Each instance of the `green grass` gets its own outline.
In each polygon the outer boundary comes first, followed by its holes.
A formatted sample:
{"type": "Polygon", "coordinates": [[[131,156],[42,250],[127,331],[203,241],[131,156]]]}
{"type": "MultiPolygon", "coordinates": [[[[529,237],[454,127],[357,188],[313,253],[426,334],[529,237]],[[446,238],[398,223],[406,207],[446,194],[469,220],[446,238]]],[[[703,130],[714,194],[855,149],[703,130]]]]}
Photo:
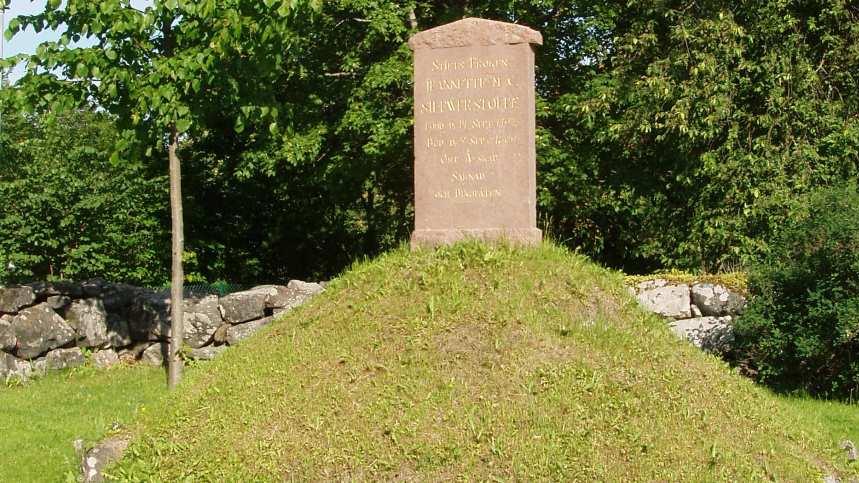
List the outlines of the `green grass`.
{"type": "MultiPolygon", "coordinates": [[[[813,399],[808,397],[780,396],[780,398],[788,408],[796,414],[798,418],[803,420],[804,424],[810,427],[816,427],[819,434],[824,437],[827,441],[840,442],[848,439],[859,446],[859,404],[847,404],[843,402],[813,399]]],[[[854,469],[859,469],[859,465],[854,465],[854,469]]]]}
{"type": "MultiPolygon", "coordinates": [[[[135,440],[112,475],[137,481],[408,480],[515,480],[684,481],[757,480],[820,481],[825,473],[845,477],[855,473],[822,423],[808,416],[812,410],[773,395],[731,371],[724,363],[675,338],[660,319],[641,310],[624,289],[622,275],[601,269],[582,257],[547,244],[531,251],[487,247],[469,243],[433,252],[399,250],[357,266],[336,281],[323,294],[186,378],[184,384],[130,428],[135,440]]],[[[857,420],[845,410],[846,421],[857,420]]]]}
{"type": "Polygon", "coordinates": [[[0,387],[0,425],[3,429],[0,438],[0,482],[45,482],[63,481],[67,475],[77,475],[79,461],[72,442],[80,437],[90,446],[109,432],[114,422],[126,424],[142,409],[166,393],[163,370],[140,367],[118,367],[107,370],[97,370],[89,367],[49,375],[20,386],[0,387]]]}

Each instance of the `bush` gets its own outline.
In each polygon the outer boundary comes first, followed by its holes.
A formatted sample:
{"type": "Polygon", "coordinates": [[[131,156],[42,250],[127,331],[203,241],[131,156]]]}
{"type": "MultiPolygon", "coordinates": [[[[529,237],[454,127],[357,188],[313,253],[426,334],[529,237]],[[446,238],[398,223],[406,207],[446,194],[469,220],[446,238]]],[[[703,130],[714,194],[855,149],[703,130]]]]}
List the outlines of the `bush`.
{"type": "Polygon", "coordinates": [[[803,390],[816,395],[839,397],[854,397],[859,389],[859,196],[855,183],[844,187],[821,190],[803,200],[802,216],[783,230],[765,259],[752,268],[748,285],[753,298],[747,313],[738,320],[736,328],[744,365],[759,380],[781,390],[803,390]]]}

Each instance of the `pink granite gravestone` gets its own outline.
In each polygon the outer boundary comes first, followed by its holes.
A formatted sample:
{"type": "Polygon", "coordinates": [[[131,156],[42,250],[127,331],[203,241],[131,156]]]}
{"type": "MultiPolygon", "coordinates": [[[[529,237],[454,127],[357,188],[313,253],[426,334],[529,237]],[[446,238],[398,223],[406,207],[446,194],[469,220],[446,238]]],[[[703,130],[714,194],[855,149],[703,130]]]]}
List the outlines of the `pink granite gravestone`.
{"type": "Polygon", "coordinates": [[[490,241],[504,239],[514,243],[532,245],[541,242],[542,234],[536,227],[535,108],[533,44],[542,44],[541,34],[524,26],[474,18],[468,18],[413,35],[408,44],[414,50],[415,79],[415,229],[410,240],[413,247],[449,244],[467,237],[490,241]]]}

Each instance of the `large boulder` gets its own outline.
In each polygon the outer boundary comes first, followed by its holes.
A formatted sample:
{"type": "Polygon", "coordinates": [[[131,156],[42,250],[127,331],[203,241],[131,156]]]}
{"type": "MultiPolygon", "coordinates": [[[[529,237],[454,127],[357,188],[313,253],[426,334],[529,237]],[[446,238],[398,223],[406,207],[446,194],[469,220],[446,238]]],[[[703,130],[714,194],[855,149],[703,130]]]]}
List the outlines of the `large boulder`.
{"type": "Polygon", "coordinates": [[[672,284],[665,280],[654,280],[640,283],[636,288],[636,297],[641,304],[650,311],[658,314],[662,316],[677,319],[683,319],[691,317],[690,289],[688,285],[682,284],[672,284]]]}
{"type": "Polygon", "coordinates": [[[200,348],[212,342],[214,333],[223,323],[223,321],[219,307],[219,300],[217,296],[211,295],[198,300],[185,300],[184,325],[184,342],[192,348],[200,348]]]}
{"type": "Polygon", "coordinates": [[[107,344],[109,340],[107,322],[107,313],[101,300],[96,298],[88,298],[90,299],[77,300],[72,303],[66,311],[66,321],[75,331],[77,335],[79,345],[85,347],[98,348],[107,344]]]}
{"type": "Polygon", "coordinates": [[[269,295],[265,291],[249,290],[250,291],[236,292],[220,298],[220,308],[223,319],[229,323],[234,324],[239,324],[248,321],[261,318],[265,316],[266,308],[266,299],[269,295]]]}
{"type": "Polygon", "coordinates": [[[75,339],[75,331],[55,312],[47,304],[43,303],[23,310],[12,320],[12,325],[17,341],[16,353],[21,359],[32,359],[51,350],[69,343],[75,339]]]}
{"type": "Polygon", "coordinates": [[[728,316],[722,317],[705,316],[697,318],[674,321],[669,325],[675,334],[700,348],[719,355],[727,353],[730,349],[735,339],[733,330],[732,317],[728,316]]]}
{"type": "Polygon", "coordinates": [[[0,313],[4,313],[11,314],[16,313],[23,308],[34,304],[36,300],[36,296],[32,288],[28,286],[19,286],[15,287],[0,287],[0,313]]]}
{"type": "Polygon", "coordinates": [[[29,361],[21,360],[7,353],[0,353],[0,381],[18,380],[22,382],[27,381],[32,376],[32,366],[29,361]]]}
{"type": "Polygon", "coordinates": [[[267,309],[273,309],[273,313],[282,313],[303,304],[316,295],[324,291],[324,287],[320,284],[293,280],[287,286],[277,285],[263,285],[255,287],[250,290],[266,293],[265,305],[267,309]]]}
{"type": "Polygon", "coordinates": [[[46,365],[48,370],[59,370],[67,368],[78,367],[84,365],[85,359],[83,354],[80,348],[74,347],[75,348],[63,349],[56,349],[49,352],[46,356],[46,365]]]}
{"type": "Polygon", "coordinates": [[[265,318],[241,324],[231,326],[227,329],[226,336],[226,342],[230,345],[235,345],[240,341],[252,335],[264,326],[269,324],[274,319],[270,316],[265,318]]]}
{"type": "Polygon", "coordinates": [[[700,283],[692,286],[691,293],[692,301],[701,311],[704,316],[714,316],[737,315],[741,314],[746,305],[746,299],[741,295],[731,291],[724,286],[706,283],[700,283]]]}
{"type": "Polygon", "coordinates": [[[170,332],[170,299],[169,294],[161,293],[149,293],[138,296],[129,310],[128,323],[132,339],[136,341],[145,341],[166,340],[170,332]]]}
{"type": "Polygon", "coordinates": [[[13,352],[16,346],[17,339],[12,325],[13,317],[9,315],[2,315],[0,318],[0,351],[13,352]]]}

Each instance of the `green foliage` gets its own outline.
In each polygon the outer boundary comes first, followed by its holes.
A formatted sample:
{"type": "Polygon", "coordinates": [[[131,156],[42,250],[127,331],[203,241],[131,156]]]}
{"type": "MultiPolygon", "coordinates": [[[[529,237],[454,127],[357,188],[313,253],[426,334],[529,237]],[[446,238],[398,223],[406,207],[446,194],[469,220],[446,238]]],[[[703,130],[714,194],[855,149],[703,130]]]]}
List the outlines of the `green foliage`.
{"type": "Polygon", "coordinates": [[[60,116],[4,116],[4,133],[0,139],[3,168],[0,172],[0,233],[0,281],[31,281],[35,279],[83,279],[97,277],[142,284],[159,284],[166,280],[167,235],[163,227],[166,214],[167,186],[163,176],[155,176],[134,162],[111,163],[109,159],[118,135],[110,116],[85,112],[71,112],[60,116]]]}
{"type": "Polygon", "coordinates": [[[66,7],[18,20],[11,30],[68,25],[67,36],[22,60],[31,68],[13,99],[21,105],[57,108],[91,102],[118,116],[124,152],[160,152],[164,146],[163,129],[173,121],[183,131],[181,155],[185,161],[188,249],[195,256],[194,279],[248,281],[335,274],[354,259],[379,253],[407,238],[412,226],[412,58],[406,42],[410,34],[470,15],[530,25],[544,35],[544,45],[537,48],[538,209],[542,226],[557,240],[611,266],[636,274],[675,268],[701,273],[735,271],[768,252],[771,235],[795,214],[791,200],[819,186],[859,175],[859,90],[854,66],[859,64],[859,28],[855,6],[842,0],[740,2],[671,0],[553,1],[450,1],[334,0],[323,2],[256,2],[248,0],[155,3],[140,13],[121,0],[70,1],[66,7]],[[68,43],[85,35],[96,38],[97,46],[81,49],[68,43]]]}
{"type": "Polygon", "coordinates": [[[801,389],[814,394],[854,398],[859,395],[859,263],[859,194],[854,183],[845,188],[827,189],[815,193],[800,205],[804,211],[801,217],[786,227],[773,245],[770,255],[751,271],[749,285],[753,298],[748,312],[736,323],[745,364],[760,381],[782,389],[801,389]]]}

